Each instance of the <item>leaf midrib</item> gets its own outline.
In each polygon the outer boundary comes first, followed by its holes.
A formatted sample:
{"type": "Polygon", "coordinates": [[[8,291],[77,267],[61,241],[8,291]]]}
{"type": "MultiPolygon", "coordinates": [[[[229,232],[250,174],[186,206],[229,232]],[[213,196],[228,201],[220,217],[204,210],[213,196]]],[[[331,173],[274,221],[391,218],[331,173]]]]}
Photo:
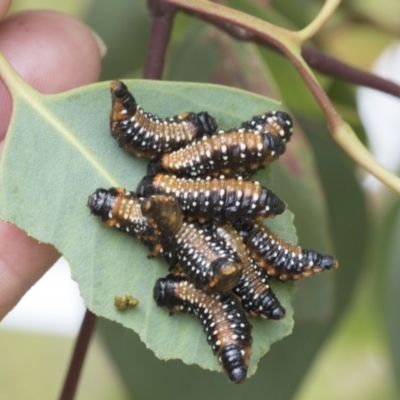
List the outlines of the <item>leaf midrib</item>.
{"type": "Polygon", "coordinates": [[[77,135],[62,122],[58,119],[56,115],[49,110],[42,102],[42,98],[46,97],[49,98],[50,96],[37,93],[37,97],[39,101],[32,101],[34,100],[30,95],[26,96],[26,100],[32,107],[55,131],[65,138],[65,140],[71,144],[93,167],[100,175],[104,177],[111,186],[120,186],[117,181],[101,164],[90,150],[78,139],[77,135]]]}
{"type": "MultiPolygon", "coordinates": [[[[0,62],[1,76],[4,82],[7,86],[13,99],[13,115],[19,107],[18,102],[24,101],[36,111],[51,126],[76,148],[80,154],[82,154],[105,179],[113,186],[118,186],[117,180],[113,178],[111,174],[97,161],[95,156],[80,142],[56,116],[47,109],[43,103],[47,100],[51,98],[51,95],[45,95],[38,92],[25,82],[0,51],[0,62]]],[[[15,123],[15,119],[13,118],[9,128],[15,123]]]]}

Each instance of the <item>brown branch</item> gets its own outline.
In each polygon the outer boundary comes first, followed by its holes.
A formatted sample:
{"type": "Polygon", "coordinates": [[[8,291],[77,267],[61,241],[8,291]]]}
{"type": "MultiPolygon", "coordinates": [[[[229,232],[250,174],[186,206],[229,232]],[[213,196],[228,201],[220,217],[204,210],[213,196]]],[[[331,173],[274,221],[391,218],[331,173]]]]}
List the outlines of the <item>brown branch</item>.
{"type": "Polygon", "coordinates": [[[148,0],[148,6],[152,19],[150,35],[147,48],[147,52],[143,75],[144,79],[161,79],[165,62],[166,51],[169,41],[173,23],[174,16],[176,11],[176,7],[163,3],[158,0],[148,0]]]}
{"type": "MultiPolygon", "coordinates": [[[[304,46],[301,53],[304,59],[310,67],[323,74],[351,82],[351,83],[375,89],[394,96],[400,98],[400,85],[371,73],[352,66],[344,62],[317,49],[308,46],[304,46]]],[[[219,19],[210,17],[201,13],[197,13],[181,8],[179,10],[188,14],[196,16],[208,22],[238,40],[253,42],[269,48],[275,51],[282,53],[278,48],[267,41],[242,28],[237,27],[219,19]]]]}
{"type": "Polygon", "coordinates": [[[74,398],[77,387],[83,364],[86,355],[90,340],[92,336],[97,318],[96,316],[87,309],[78,335],[66,378],[65,379],[63,388],[60,396],[60,400],[71,400],[74,398]]]}
{"type": "Polygon", "coordinates": [[[371,73],[349,65],[341,61],[336,58],[311,47],[305,46],[302,49],[302,55],[309,66],[322,73],[328,75],[354,83],[363,86],[378,90],[383,92],[400,98],[400,85],[371,73]]]}

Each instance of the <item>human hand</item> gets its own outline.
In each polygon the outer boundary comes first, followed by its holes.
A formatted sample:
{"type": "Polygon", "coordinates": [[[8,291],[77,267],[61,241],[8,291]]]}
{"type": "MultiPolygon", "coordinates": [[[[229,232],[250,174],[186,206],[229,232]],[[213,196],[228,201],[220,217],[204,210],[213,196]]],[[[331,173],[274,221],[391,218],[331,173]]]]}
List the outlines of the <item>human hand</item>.
{"type": "MultiPolygon", "coordinates": [[[[26,82],[42,93],[58,93],[96,81],[99,75],[102,46],[89,29],[80,22],[67,15],[51,11],[25,11],[10,16],[0,21],[0,50],[26,82]]],[[[13,225],[0,221],[0,320],[11,310],[34,283],[52,266],[59,256],[55,248],[47,244],[41,244],[13,225]]],[[[12,100],[4,84],[0,80],[0,162],[12,108],[12,100]]],[[[3,18],[12,0],[0,0],[0,18],[3,18]]]]}

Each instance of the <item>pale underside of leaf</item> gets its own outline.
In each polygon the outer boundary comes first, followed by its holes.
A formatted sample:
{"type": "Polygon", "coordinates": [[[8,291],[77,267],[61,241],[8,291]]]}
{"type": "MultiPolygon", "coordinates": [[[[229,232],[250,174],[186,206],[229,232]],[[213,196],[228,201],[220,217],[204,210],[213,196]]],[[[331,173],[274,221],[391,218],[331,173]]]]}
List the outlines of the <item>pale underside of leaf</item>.
{"type": "MultiPolygon", "coordinates": [[[[156,279],[167,274],[166,264],[160,259],[147,259],[148,250],[135,239],[103,226],[99,220],[91,215],[86,205],[88,196],[100,187],[120,186],[132,191],[146,172],[147,160],[136,159],[119,148],[117,142],[111,137],[109,127],[110,97],[107,83],[100,83],[58,95],[46,96],[38,94],[14,98],[14,113],[0,168],[0,218],[18,226],[40,241],[53,244],[68,260],[87,307],[96,314],[118,322],[138,333],[141,339],[161,359],[181,358],[187,364],[195,363],[206,369],[221,371],[208,345],[200,324],[195,317],[187,315],[168,316],[167,310],[156,307],[152,297],[153,287],[156,279]],[[140,300],[138,307],[119,313],[114,306],[114,296],[131,295],[140,300]]],[[[221,86],[145,81],[128,81],[129,87],[143,108],[162,117],[172,116],[185,111],[208,111],[216,118],[221,128],[233,127],[257,114],[280,107],[276,102],[257,95],[221,86]]],[[[289,301],[294,290],[294,284],[276,282],[272,287],[288,313],[283,321],[267,321],[250,318],[253,325],[253,353],[249,375],[254,373],[260,357],[267,352],[271,344],[289,334],[293,326],[293,312],[289,301]]],[[[287,210],[283,215],[266,222],[279,234],[294,244],[297,240],[293,223],[293,215],[287,210]]],[[[256,176],[264,184],[271,187],[269,175],[265,169],[256,176]]]]}

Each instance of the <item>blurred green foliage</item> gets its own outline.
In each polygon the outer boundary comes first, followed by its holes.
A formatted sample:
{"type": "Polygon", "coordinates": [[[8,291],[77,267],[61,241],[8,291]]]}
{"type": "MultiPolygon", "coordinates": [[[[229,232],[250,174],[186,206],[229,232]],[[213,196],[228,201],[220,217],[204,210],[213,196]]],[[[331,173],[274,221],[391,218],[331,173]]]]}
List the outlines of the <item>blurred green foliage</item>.
{"type": "MultiPolygon", "coordinates": [[[[296,326],[292,335],[274,346],[262,362],[256,375],[240,387],[229,385],[224,376],[184,365],[179,361],[163,362],[156,359],[131,332],[108,321],[100,321],[100,330],[132,399],[175,398],[255,399],[261,396],[273,399],[396,399],[400,397],[400,388],[395,386],[400,380],[400,314],[397,309],[400,302],[399,246],[400,234],[399,203],[391,197],[381,200],[378,207],[372,207],[356,176],[357,168],[330,139],[323,117],[311,95],[288,61],[276,53],[244,43],[239,45],[224,34],[195,18],[179,14],[176,18],[165,70],[165,79],[204,82],[215,82],[239,87],[282,99],[284,106],[295,115],[297,128],[294,147],[273,170],[277,191],[287,202],[294,213],[300,244],[336,254],[341,263],[338,271],[299,282],[294,302],[296,326]],[[301,168],[307,169],[307,180],[293,173],[292,150],[301,168]]],[[[400,31],[398,2],[346,0],[331,20],[313,39],[311,44],[351,64],[366,69],[400,31]]],[[[106,1],[84,2],[85,6],[77,7],[73,1],[69,11],[88,23],[104,40],[109,50],[103,64],[102,79],[139,77],[145,60],[150,21],[144,1],[119,0],[118,7],[106,1]]],[[[317,0],[247,0],[226,0],[233,7],[290,29],[299,29],[312,20],[324,2],[317,0]]],[[[365,135],[357,114],[353,84],[322,76],[320,81],[337,108],[365,143],[365,135]]],[[[42,0],[14,1],[14,8],[53,6],[42,0]]]]}

